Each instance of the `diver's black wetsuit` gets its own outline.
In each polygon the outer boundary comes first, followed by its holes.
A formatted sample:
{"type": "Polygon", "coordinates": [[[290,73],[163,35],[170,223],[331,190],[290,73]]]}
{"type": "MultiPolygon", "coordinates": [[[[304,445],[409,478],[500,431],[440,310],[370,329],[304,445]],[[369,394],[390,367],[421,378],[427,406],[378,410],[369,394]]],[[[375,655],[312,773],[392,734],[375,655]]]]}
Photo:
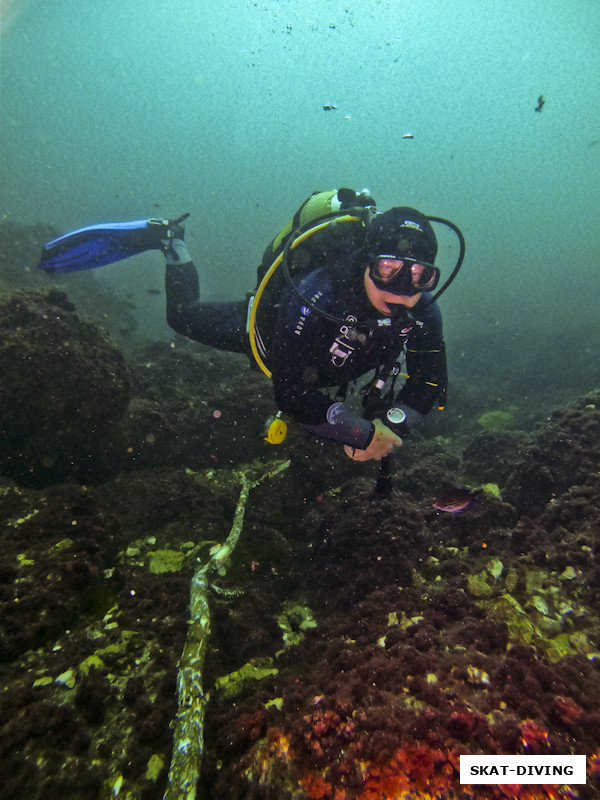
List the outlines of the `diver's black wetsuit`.
{"type": "MultiPolygon", "coordinates": [[[[398,305],[388,324],[377,324],[384,319],[369,303],[363,283],[364,267],[358,259],[354,265],[338,264],[318,268],[299,281],[298,289],[313,305],[340,319],[335,322],[310,309],[288,286],[281,296],[273,332],[266,331],[275,399],[281,411],[306,427],[311,433],[362,449],[367,447],[373,435],[373,424],[336,403],[324,389],[343,385],[389,362],[405,348],[408,378],[393,402],[426,415],[445,386],[446,368],[439,307],[426,294],[411,311],[398,305]]],[[[220,349],[251,354],[246,327],[248,302],[200,303],[198,276],[193,263],[166,266],[167,321],[174,330],[190,338],[220,349]]],[[[264,319],[258,309],[258,328],[264,319]]]]}

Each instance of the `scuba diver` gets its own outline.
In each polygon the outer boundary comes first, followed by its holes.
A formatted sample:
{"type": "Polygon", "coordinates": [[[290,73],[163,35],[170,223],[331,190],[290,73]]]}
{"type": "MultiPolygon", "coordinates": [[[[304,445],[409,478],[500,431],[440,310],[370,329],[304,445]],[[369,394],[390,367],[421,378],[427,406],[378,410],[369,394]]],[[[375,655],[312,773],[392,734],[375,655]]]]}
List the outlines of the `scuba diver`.
{"type": "Polygon", "coordinates": [[[413,208],[395,207],[379,213],[368,190],[342,189],[312,194],[267,248],[258,271],[258,288],[242,302],[202,302],[198,273],[184,239],[183,220],[151,220],[82,229],[46,244],[40,267],[55,272],[85,269],[114,261],[144,249],[161,248],[166,260],[166,316],[171,329],[191,339],[219,349],[246,354],[272,379],[275,400],[281,412],[314,436],[342,443],[346,454],[355,461],[386,460],[434,406],[444,408],[447,374],[441,314],[436,300],[457,274],[464,256],[464,241],[460,230],[446,219],[427,216],[413,208]],[[435,295],[441,272],[435,263],[438,245],[432,222],[447,226],[457,234],[461,251],[452,273],[435,295]],[[345,402],[349,385],[368,373],[374,373],[363,391],[362,412],[353,411],[345,402]],[[394,385],[401,374],[405,381],[397,392],[394,385]]]}
{"type": "MultiPolygon", "coordinates": [[[[301,269],[295,283],[285,285],[274,301],[260,300],[255,326],[260,333],[261,355],[268,358],[275,399],[279,409],[313,435],[342,443],[348,456],[357,461],[380,460],[401,444],[402,438],[437,404],[443,405],[447,379],[441,313],[432,296],[441,272],[434,265],[438,243],[430,220],[416,209],[402,207],[376,214],[373,201],[368,192],[341,191],[313,194],[309,216],[315,215],[314,206],[326,200],[331,209],[370,209],[360,220],[358,242],[355,230],[346,242],[337,230],[338,248],[328,242],[326,257],[318,268],[301,269]],[[353,412],[343,403],[349,383],[374,370],[376,374],[364,396],[363,416],[353,412]],[[408,378],[395,396],[381,394],[383,372],[394,373],[404,353],[408,378]]],[[[207,303],[200,301],[198,275],[183,238],[174,237],[166,251],[167,322],[176,332],[205,344],[230,351],[251,354],[247,330],[248,302],[207,303]]],[[[263,271],[280,245],[275,239],[263,257],[263,271]]]]}

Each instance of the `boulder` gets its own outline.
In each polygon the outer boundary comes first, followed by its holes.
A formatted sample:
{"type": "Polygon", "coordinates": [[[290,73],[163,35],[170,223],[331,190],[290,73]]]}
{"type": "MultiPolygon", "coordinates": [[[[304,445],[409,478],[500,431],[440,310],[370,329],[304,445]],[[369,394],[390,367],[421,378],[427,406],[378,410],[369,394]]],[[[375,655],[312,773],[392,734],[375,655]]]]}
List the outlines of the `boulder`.
{"type": "Polygon", "coordinates": [[[82,481],[101,476],[110,471],[110,436],[126,409],[130,394],[130,380],[124,357],[105,331],[94,321],[79,314],[64,292],[53,289],[26,291],[0,297],[0,473],[23,485],[40,487],[72,477],[82,481]]]}

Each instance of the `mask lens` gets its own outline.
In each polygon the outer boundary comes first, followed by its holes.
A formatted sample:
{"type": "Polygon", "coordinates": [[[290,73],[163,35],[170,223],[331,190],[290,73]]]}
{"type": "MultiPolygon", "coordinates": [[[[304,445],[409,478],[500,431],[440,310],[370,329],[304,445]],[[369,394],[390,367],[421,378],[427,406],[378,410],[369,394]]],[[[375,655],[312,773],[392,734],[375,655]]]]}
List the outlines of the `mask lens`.
{"type": "Polygon", "coordinates": [[[371,277],[378,287],[399,295],[403,294],[410,295],[425,291],[433,290],[438,283],[440,272],[435,266],[417,261],[408,257],[402,259],[389,255],[381,255],[374,260],[370,270],[371,277]]]}
{"type": "Polygon", "coordinates": [[[439,271],[431,265],[416,263],[411,264],[411,279],[413,287],[425,290],[433,289],[437,283],[439,276],[439,271]]]}
{"type": "Polygon", "coordinates": [[[376,260],[373,271],[373,275],[380,281],[384,283],[388,283],[394,280],[398,274],[402,269],[404,265],[404,261],[399,259],[383,256],[376,260]]]}

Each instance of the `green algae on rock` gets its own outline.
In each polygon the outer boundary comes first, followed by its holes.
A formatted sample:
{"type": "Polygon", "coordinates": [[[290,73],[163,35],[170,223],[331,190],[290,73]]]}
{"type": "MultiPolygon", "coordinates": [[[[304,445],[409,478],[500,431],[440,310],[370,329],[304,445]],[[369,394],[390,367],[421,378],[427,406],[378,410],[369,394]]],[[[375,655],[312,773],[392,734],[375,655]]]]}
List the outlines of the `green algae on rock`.
{"type": "Polygon", "coordinates": [[[232,698],[242,693],[248,686],[265,678],[278,673],[278,669],[273,666],[273,660],[269,658],[264,659],[255,659],[243,665],[240,669],[218,678],[215,684],[217,690],[226,698],[232,698]]]}
{"type": "Polygon", "coordinates": [[[151,572],[158,575],[167,572],[177,572],[181,570],[184,564],[186,557],[183,552],[167,549],[162,549],[148,552],[148,567],[151,572]]]}
{"type": "Polygon", "coordinates": [[[514,428],[516,423],[515,417],[511,412],[499,410],[494,410],[485,413],[480,416],[477,421],[479,426],[485,430],[490,431],[505,431],[514,428]]]}
{"type": "Polygon", "coordinates": [[[285,647],[299,643],[304,637],[306,630],[317,627],[317,624],[313,617],[311,610],[308,606],[288,601],[287,601],[282,604],[283,612],[277,617],[277,621],[281,629],[285,647]]]}

